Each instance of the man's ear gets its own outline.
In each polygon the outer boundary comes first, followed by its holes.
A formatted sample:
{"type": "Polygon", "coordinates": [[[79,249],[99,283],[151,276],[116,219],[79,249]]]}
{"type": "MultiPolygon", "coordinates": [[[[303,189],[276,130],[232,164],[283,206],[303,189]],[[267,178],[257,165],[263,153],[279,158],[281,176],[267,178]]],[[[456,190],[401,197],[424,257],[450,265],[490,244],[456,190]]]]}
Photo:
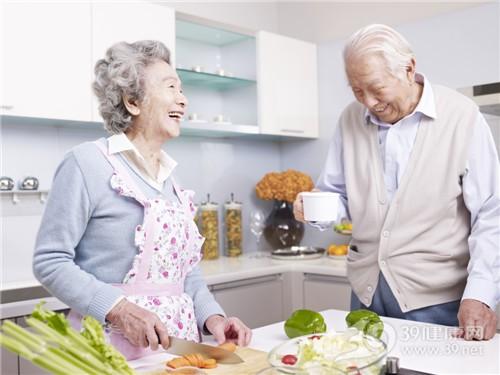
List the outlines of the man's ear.
{"type": "Polygon", "coordinates": [[[134,116],[138,116],[140,113],[140,109],[138,105],[137,104],[137,100],[133,99],[126,95],[123,95],[122,98],[124,104],[129,113],[134,116]]]}
{"type": "Polygon", "coordinates": [[[414,58],[412,58],[410,63],[406,68],[407,77],[411,85],[412,84],[415,82],[416,66],[416,62],[414,58]]]}

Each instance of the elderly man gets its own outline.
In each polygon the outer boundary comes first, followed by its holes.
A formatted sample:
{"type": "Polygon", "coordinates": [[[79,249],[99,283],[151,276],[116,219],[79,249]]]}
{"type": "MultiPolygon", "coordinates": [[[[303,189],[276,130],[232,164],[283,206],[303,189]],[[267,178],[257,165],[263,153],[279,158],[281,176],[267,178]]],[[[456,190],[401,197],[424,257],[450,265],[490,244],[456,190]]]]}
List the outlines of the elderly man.
{"type": "MultiPolygon", "coordinates": [[[[461,327],[460,334],[467,339],[489,339],[495,334],[496,322],[495,308],[498,298],[500,225],[499,168],[498,157],[488,125],[475,104],[467,98],[448,88],[431,84],[422,74],[416,73],[416,60],[409,44],[398,32],[384,25],[370,25],[354,33],[344,48],[344,60],[347,77],[357,101],[351,104],[343,111],[330,147],[325,166],[316,186],[320,190],[340,193],[344,215],[352,219],[354,230],[347,258],[348,277],[353,289],[351,308],[367,308],[381,315],[461,327]]],[[[294,204],[296,218],[303,221],[302,202],[300,194],[294,204]]]]}

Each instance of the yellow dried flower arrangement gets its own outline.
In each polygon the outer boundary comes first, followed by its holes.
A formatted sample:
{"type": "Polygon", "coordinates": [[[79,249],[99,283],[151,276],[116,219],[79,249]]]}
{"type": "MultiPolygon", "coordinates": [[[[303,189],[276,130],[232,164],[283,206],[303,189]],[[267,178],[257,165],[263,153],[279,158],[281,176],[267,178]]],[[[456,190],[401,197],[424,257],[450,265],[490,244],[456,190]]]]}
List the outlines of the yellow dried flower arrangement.
{"type": "Polygon", "coordinates": [[[312,179],[307,175],[301,172],[290,169],[283,172],[274,172],[268,173],[256,184],[256,194],[261,199],[268,200],[275,199],[290,202],[294,201],[298,193],[312,190],[314,186],[312,179]]]}

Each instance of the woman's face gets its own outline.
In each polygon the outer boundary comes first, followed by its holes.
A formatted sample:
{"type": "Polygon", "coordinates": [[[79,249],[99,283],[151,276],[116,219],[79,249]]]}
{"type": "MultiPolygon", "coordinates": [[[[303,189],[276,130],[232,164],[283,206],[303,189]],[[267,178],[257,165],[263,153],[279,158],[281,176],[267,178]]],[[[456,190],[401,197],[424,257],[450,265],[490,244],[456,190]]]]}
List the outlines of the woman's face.
{"type": "Polygon", "coordinates": [[[384,122],[393,124],[411,113],[414,102],[414,94],[412,90],[412,84],[414,77],[414,66],[409,68],[404,78],[400,79],[389,72],[382,58],[375,55],[364,55],[366,56],[354,57],[349,61],[347,68],[348,80],[356,99],[367,108],[374,115],[384,122]]]}
{"type": "Polygon", "coordinates": [[[145,97],[138,105],[140,111],[137,117],[137,123],[142,127],[144,132],[153,139],[160,139],[165,140],[177,137],[180,133],[180,123],[185,111],[188,102],[182,91],[181,82],[175,70],[168,64],[164,61],[157,61],[146,67],[144,81],[145,97]]]}

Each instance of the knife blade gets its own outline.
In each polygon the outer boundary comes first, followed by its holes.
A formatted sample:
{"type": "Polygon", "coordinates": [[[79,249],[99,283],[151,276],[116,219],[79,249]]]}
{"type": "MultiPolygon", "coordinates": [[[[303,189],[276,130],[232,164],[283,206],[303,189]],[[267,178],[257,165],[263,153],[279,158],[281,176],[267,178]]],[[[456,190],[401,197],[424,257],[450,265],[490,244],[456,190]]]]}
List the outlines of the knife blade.
{"type": "Polygon", "coordinates": [[[234,364],[243,363],[243,360],[233,352],[210,345],[202,344],[169,336],[170,345],[166,352],[171,354],[180,355],[198,353],[202,354],[208,358],[214,358],[218,363],[225,364],[234,364]]]}

